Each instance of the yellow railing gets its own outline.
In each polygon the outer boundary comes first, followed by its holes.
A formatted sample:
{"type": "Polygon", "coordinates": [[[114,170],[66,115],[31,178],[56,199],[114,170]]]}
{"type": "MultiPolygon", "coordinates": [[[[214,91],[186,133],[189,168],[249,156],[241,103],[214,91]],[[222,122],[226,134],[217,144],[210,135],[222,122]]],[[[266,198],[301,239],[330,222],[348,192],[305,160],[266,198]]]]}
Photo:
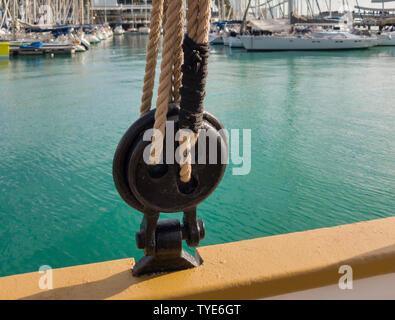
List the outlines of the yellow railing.
{"type": "Polygon", "coordinates": [[[353,269],[353,278],[358,279],[388,273],[395,272],[395,217],[387,218],[333,227],[267,237],[198,248],[197,252],[204,261],[202,265],[193,269],[136,278],[132,276],[131,270],[134,259],[125,259],[10,276],[0,278],[0,299],[256,299],[338,283],[343,265],[353,269]]]}

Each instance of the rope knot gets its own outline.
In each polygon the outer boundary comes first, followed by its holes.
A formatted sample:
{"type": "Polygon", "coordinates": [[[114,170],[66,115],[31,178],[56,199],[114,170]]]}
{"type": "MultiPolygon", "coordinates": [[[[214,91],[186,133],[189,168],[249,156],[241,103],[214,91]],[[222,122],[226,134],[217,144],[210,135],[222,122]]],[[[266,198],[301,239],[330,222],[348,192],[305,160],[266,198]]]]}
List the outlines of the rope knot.
{"type": "Polygon", "coordinates": [[[197,44],[190,38],[186,35],[183,43],[184,59],[184,71],[192,71],[196,74],[204,72],[202,68],[207,64],[207,60],[208,56],[209,48],[207,44],[197,44]]]}
{"type": "Polygon", "coordinates": [[[200,51],[196,49],[194,49],[192,50],[191,59],[192,60],[191,63],[190,68],[196,73],[200,72],[201,64],[203,60],[200,54],[200,51]]]}

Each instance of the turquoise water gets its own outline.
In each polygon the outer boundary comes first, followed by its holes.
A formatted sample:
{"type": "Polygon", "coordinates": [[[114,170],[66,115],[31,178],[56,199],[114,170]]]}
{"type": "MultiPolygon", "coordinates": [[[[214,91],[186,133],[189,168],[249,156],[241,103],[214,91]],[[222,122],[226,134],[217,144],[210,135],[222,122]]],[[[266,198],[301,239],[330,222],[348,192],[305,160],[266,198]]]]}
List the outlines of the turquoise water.
{"type": "MultiPolygon", "coordinates": [[[[298,231],[391,216],[395,214],[395,48],[375,48],[367,50],[342,52],[252,53],[215,46],[210,57],[206,108],[217,116],[227,128],[252,129],[252,162],[250,175],[232,176],[232,163],[217,190],[199,208],[199,215],[205,220],[207,231],[202,245],[213,244],[298,231]]],[[[0,64],[0,276],[38,270],[41,265],[60,267],[142,255],[135,245],[134,235],[143,216],[123,203],[114,187],[111,172],[113,155],[118,142],[126,129],[138,116],[145,61],[146,37],[131,36],[105,41],[88,52],[72,57],[35,57],[14,59],[8,64],[0,64]]]]}

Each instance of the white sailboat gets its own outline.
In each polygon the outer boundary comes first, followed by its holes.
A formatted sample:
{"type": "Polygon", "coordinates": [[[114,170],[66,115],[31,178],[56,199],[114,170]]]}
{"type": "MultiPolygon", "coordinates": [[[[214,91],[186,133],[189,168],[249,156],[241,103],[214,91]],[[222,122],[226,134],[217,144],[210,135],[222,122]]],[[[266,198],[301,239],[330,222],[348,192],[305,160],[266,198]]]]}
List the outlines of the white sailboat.
{"type": "Polygon", "coordinates": [[[222,35],[222,39],[224,46],[229,46],[229,35],[226,33],[225,33],[222,35]]]}
{"type": "Polygon", "coordinates": [[[388,32],[383,32],[379,35],[378,36],[378,45],[381,46],[395,46],[395,31],[386,31],[388,32]]]}
{"type": "Polygon", "coordinates": [[[138,33],[141,34],[145,35],[150,33],[150,28],[148,26],[148,13],[147,4],[147,0],[144,1],[145,7],[145,21],[144,23],[145,25],[138,28],[138,33]]]}
{"type": "MultiPolygon", "coordinates": [[[[224,44],[223,35],[223,30],[221,30],[219,26],[215,26],[215,28],[211,30],[210,29],[209,38],[209,42],[211,45],[224,44]]],[[[218,3],[218,8],[215,3],[216,2],[212,2],[212,8],[213,10],[218,12],[218,20],[219,22],[225,20],[224,9],[224,2],[223,0],[219,0],[218,3]]]]}
{"type": "MultiPolygon", "coordinates": [[[[362,49],[372,47],[378,45],[378,39],[374,36],[362,36],[351,34],[352,22],[352,16],[350,12],[344,16],[342,21],[338,25],[341,29],[337,31],[334,30],[329,32],[324,30],[321,32],[311,32],[307,34],[299,34],[292,32],[292,27],[289,20],[289,25],[284,25],[283,32],[279,33],[280,30],[276,30],[276,33],[263,35],[242,35],[240,38],[246,50],[251,51],[282,51],[305,50],[334,50],[357,49],[362,49]]],[[[293,0],[289,0],[289,17],[293,16],[293,0]]],[[[261,30],[271,31],[267,27],[261,30]]],[[[280,26],[274,26],[277,28],[280,26]]]]}
{"type": "Polygon", "coordinates": [[[247,15],[251,4],[251,0],[249,0],[243,14],[242,15],[240,4],[235,3],[232,7],[237,9],[232,10],[235,14],[234,18],[238,18],[238,19],[242,18],[241,25],[239,22],[238,24],[233,26],[233,29],[226,34],[226,43],[223,35],[224,43],[224,44],[229,46],[231,48],[244,48],[244,46],[241,40],[240,36],[243,32],[246,22],[247,15]],[[237,10],[236,12],[234,11],[237,10]]]}
{"type": "Polygon", "coordinates": [[[81,44],[82,45],[84,46],[86,50],[89,50],[90,46],[90,44],[88,40],[86,39],[84,35],[83,34],[80,38],[81,44]]]}
{"type": "Polygon", "coordinates": [[[369,48],[377,45],[377,38],[370,39],[358,37],[352,38],[340,37],[326,37],[320,38],[310,37],[280,36],[282,37],[272,36],[241,36],[242,43],[245,48],[250,51],[282,51],[305,50],[331,50],[358,49],[369,48]]]}
{"type": "Polygon", "coordinates": [[[138,33],[141,34],[149,34],[150,32],[150,28],[145,26],[142,26],[144,27],[140,27],[138,30],[138,33]]]}
{"type": "Polygon", "coordinates": [[[90,44],[95,44],[100,42],[101,41],[99,37],[97,35],[96,31],[92,31],[91,33],[86,34],[86,40],[89,41],[90,44]]]}
{"type": "Polygon", "coordinates": [[[378,3],[378,2],[382,3],[382,12],[383,16],[381,20],[381,23],[384,27],[378,35],[378,45],[381,46],[395,46],[395,19],[393,18],[386,18],[384,17],[385,9],[385,2],[394,2],[395,0],[372,0],[372,3],[378,3]]]}
{"type": "Polygon", "coordinates": [[[222,32],[220,30],[216,30],[209,33],[209,43],[212,44],[223,44],[222,32]]]}
{"type": "Polygon", "coordinates": [[[237,36],[229,36],[228,39],[229,47],[232,48],[244,48],[243,42],[242,41],[239,35],[235,35],[237,36]]]}
{"type": "Polygon", "coordinates": [[[125,31],[122,27],[123,26],[119,25],[114,29],[114,32],[113,30],[114,35],[122,35],[126,32],[125,31]]]}
{"type": "Polygon", "coordinates": [[[237,36],[239,33],[241,27],[241,23],[238,21],[232,21],[225,23],[223,30],[222,38],[224,46],[231,46],[231,41],[232,43],[232,47],[243,47],[241,41],[237,36]]]}

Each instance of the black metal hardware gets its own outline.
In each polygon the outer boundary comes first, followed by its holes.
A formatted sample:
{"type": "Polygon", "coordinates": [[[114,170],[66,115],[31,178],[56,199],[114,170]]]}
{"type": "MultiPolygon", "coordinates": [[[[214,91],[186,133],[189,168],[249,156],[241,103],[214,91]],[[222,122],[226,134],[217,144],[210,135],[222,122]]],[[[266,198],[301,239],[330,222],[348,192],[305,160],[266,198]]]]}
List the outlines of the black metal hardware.
{"type": "MultiPolygon", "coordinates": [[[[223,161],[228,154],[228,145],[227,136],[221,131],[223,127],[216,118],[204,111],[202,127],[206,134],[199,135],[197,144],[193,148],[198,148],[200,139],[206,139],[206,160],[202,162],[196,149],[196,163],[192,165],[192,180],[186,184],[179,180],[179,163],[167,161],[166,151],[163,152],[164,163],[152,166],[144,161],[144,151],[151,142],[143,140],[144,131],[153,127],[155,110],[153,110],[132,124],[121,140],[115,153],[113,167],[113,176],[116,187],[123,200],[131,206],[144,214],[140,229],[136,236],[137,247],[144,250],[145,256],[138,261],[133,269],[133,274],[137,276],[148,273],[176,270],[194,267],[202,263],[182,249],[182,240],[186,240],[189,247],[196,247],[205,234],[204,224],[202,220],[197,218],[197,206],[213,192],[222,178],[226,165],[223,161]],[[158,221],[160,212],[184,212],[183,225],[176,219],[158,221]],[[216,158],[212,161],[209,150],[211,141],[215,142],[216,158]]],[[[179,106],[173,104],[168,107],[167,121],[173,121],[176,133],[178,129],[179,106]]],[[[165,139],[164,146],[165,151],[167,142],[165,139]]]]}
{"type": "Polygon", "coordinates": [[[186,240],[191,247],[192,242],[189,242],[193,239],[193,246],[197,246],[200,240],[204,238],[205,234],[205,228],[202,219],[196,219],[196,217],[190,217],[188,213],[184,213],[184,217],[189,223],[181,225],[179,220],[175,219],[171,219],[158,221],[154,219],[160,215],[152,216],[152,220],[145,215],[141,227],[141,231],[136,233],[136,242],[139,249],[144,249],[145,256],[138,261],[133,269],[133,275],[138,276],[149,273],[178,270],[190,268],[198,266],[201,262],[182,249],[182,240],[186,240]]]}

